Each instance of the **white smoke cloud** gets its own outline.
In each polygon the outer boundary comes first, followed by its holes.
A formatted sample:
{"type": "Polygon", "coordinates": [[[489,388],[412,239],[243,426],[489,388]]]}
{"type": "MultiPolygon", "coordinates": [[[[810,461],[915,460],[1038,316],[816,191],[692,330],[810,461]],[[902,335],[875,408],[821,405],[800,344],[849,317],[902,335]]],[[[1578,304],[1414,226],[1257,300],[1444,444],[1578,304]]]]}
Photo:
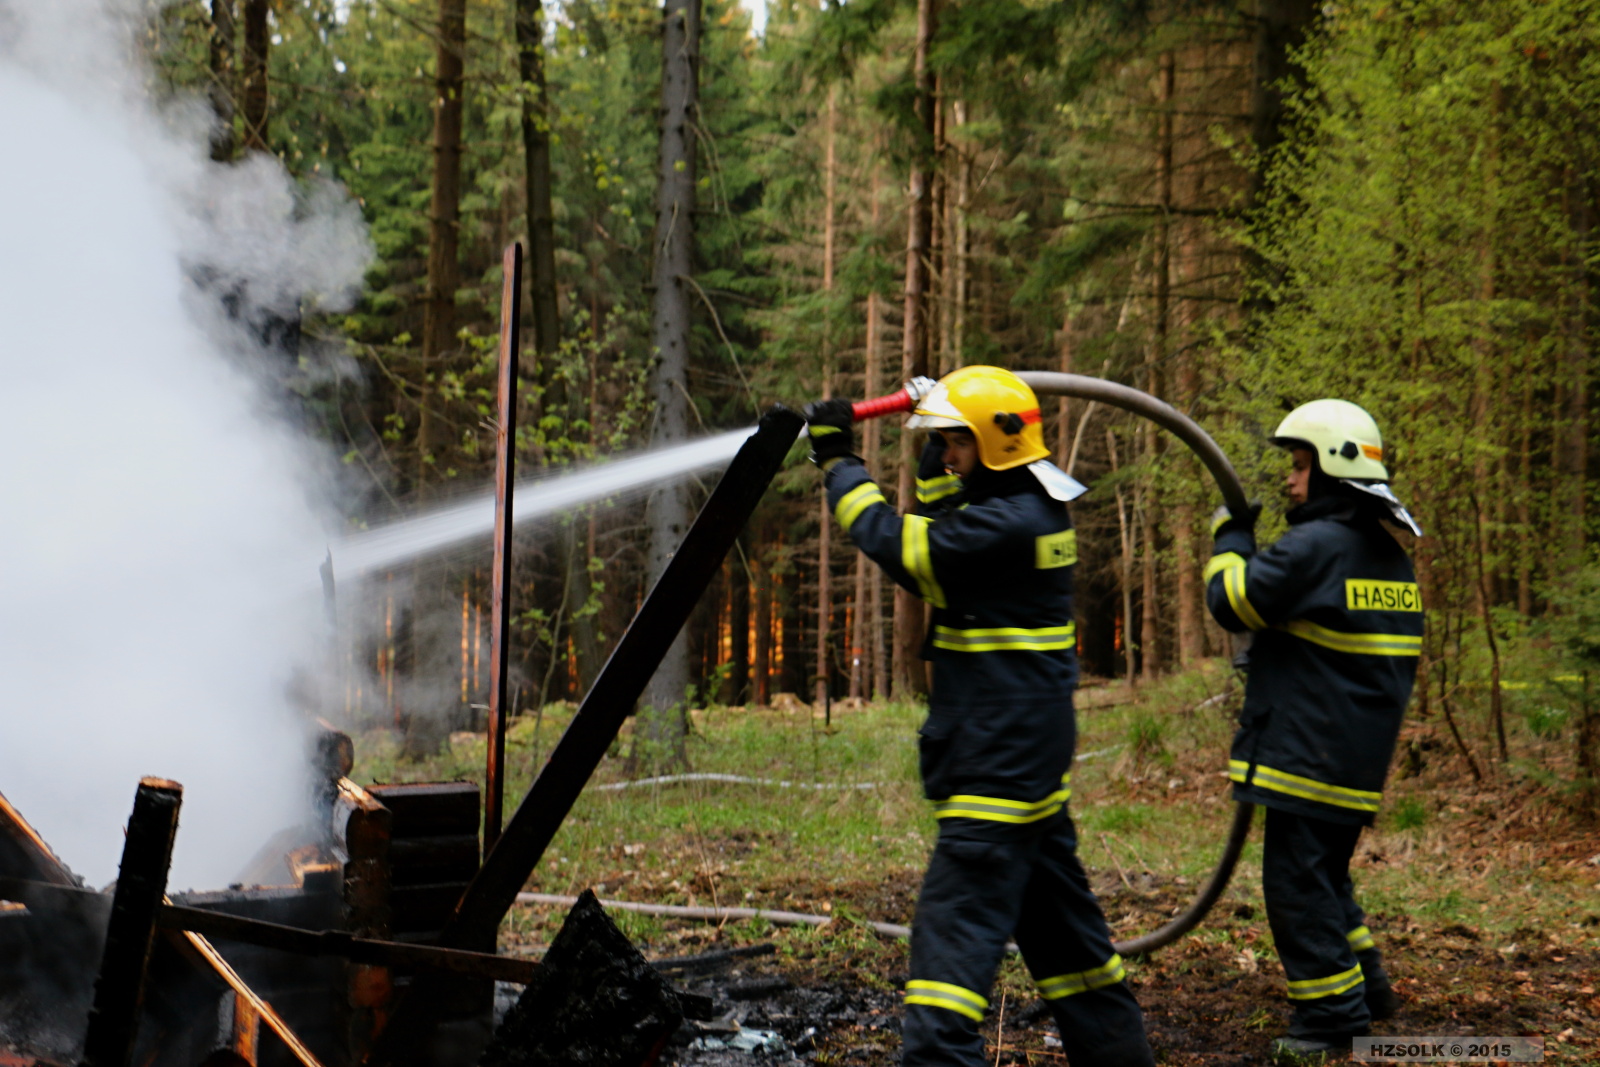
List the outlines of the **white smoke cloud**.
{"type": "Polygon", "coordinates": [[[328,537],[315,496],[319,461],[311,448],[275,420],[249,334],[217,311],[216,293],[242,287],[252,305],[291,313],[303,292],[330,308],[352,300],[370,251],[355,207],[331,185],[301,196],[270,158],[225,168],[209,162],[201,110],[159,111],[143,97],[128,34],[143,1],[61,0],[0,0],[0,325],[0,786],[67,862],[96,885],[113,878],[137,778],[157,774],[186,785],[172,881],[174,888],[226,885],[270,834],[299,815],[304,759],[299,715],[284,696],[296,667],[314,662],[325,635],[316,570],[328,537]],[[202,269],[216,281],[206,292],[191,280],[202,269]]]}

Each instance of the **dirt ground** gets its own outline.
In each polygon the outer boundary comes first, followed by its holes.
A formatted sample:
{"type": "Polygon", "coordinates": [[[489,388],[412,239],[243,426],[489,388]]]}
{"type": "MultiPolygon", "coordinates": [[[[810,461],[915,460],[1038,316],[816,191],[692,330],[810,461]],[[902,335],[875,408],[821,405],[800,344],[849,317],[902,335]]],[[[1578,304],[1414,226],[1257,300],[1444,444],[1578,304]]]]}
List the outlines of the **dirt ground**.
{"type": "MultiPolygon", "coordinates": [[[[1553,948],[1544,931],[1524,927],[1509,943],[1459,923],[1431,923],[1375,913],[1370,920],[1404,1003],[1397,1017],[1376,1026],[1376,1035],[1531,1035],[1545,1037],[1547,1063],[1600,1064],[1600,953],[1553,948]]],[[[804,1060],[820,1064],[883,1065],[898,1061],[898,993],[907,961],[904,943],[886,941],[855,952],[812,953],[793,946],[686,986],[716,999],[719,1010],[750,1028],[777,1031],[792,1051],[778,1054],[699,1050],[679,1043],[664,1060],[699,1067],[804,1060]]],[[[1270,940],[1256,905],[1227,897],[1203,928],[1131,968],[1133,986],[1145,1010],[1153,1046],[1162,1067],[1242,1067],[1269,1063],[1272,1038],[1284,1032],[1289,1014],[1278,964],[1257,962],[1255,946],[1270,940]]],[[[984,1029],[997,1063],[1042,1064],[1065,1062],[1042,1002],[1020,993],[992,1012],[984,1029]]],[[[1123,883],[1099,885],[1103,905],[1115,922],[1153,927],[1189,899],[1189,886],[1123,883]]],[[[915,883],[909,876],[895,884],[832,886],[835,899],[862,913],[907,922],[915,883]]],[[[715,940],[715,931],[681,929],[674,952],[699,952],[715,940]]],[[[1012,961],[1000,986],[1020,986],[1020,972],[1012,961]]]]}

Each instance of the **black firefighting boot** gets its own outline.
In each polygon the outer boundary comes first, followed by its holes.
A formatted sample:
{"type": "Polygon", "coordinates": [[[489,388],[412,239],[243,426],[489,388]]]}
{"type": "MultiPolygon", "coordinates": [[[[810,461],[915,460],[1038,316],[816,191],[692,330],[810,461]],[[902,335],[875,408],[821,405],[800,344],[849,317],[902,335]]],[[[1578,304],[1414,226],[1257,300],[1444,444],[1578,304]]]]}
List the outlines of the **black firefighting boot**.
{"type": "Polygon", "coordinates": [[[1397,1012],[1402,1001],[1392,987],[1389,976],[1383,966],[1381,952],[1375,947],[1369,950],[1358,952],[1357,957],[1363,971],[1365,1004],[1373,1021],[1380,1021],[1392,1018],[1397,1012]]]}

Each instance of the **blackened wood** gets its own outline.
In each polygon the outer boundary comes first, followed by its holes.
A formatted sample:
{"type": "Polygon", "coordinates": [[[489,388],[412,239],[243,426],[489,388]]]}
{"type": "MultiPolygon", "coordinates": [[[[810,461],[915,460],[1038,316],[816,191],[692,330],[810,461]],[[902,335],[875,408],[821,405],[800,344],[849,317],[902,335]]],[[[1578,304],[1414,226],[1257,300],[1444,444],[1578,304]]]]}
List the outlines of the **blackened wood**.
{"type": "Polygon", "coordinates": [[[742,946],[700,954],[652,961],[653,966],[664,972],[680,971],[693,972],[704,972],[730,967],[740,959],[768,955],[776,952],[776,945],[770,941],[747,946],[742,946]]]}
{"type": "MultiPolygon", "coordinates": [[[[501,921],[643,692],[645,686],[775,476],[802,429],[801,416],[777,406],[763,416],[756,432],[744,443],[621,640],[530,789],[464,895],[450,924],[441,934],[440,943],[454,948],[492,942],[501,921]]],[[[366,1062],[376,1067],[413,1060],[434,1023],[430,1000],[439,988],[434,978],[421,975],[397,1006],[395,1016],[366,1062]]]]}
{"type": "Polygon", "coordinates": [[[375,785],[367,787],[367,791],[393,813],[392,834],[395,840],[414,837],[464,834],[477,836],[480,816],[480,797],[477,784],[469,782],[446,782],[417,784],[375,785]]]}
{"type": "Polygon", "coordinates": [[[480,1067],[563,1067],[579,1063],[600,1067],[634,1067],[655,1062],[665,1039],[675,1031],[684,1015],[676,993],[610,920],[591,890],[584,892],[573,907],[544,960],[544,965],[506,1018],[480,1062],[480,1067]]]}
{"type": "MultiPolygon", "coordinates": [[[[343,776],[337,780],[333,822],[335,841],[346,857],[342,878],[343,928],[358,937],[386,939],[391,933],[390,877],[393,813],[370,793],[343,776]]],[[[338,1007],[347,1063],[358,1063],[365,1056],[382,1025],[393,998],[393,974],[387,965],[352,961],[346,966],[344,1002],[338,1007]]],[[[476,839],[468,839],[476,862],[476,839]]]]}
{"type": "Polygon", "coordinates": [[[21,877],[33,878],[61,885],[78,885],[77,880],[15,807],[0,793],[0,873],[21,877]]]}
{"type": "Polygon", "coordinates": [[[145,979],[158,912],[162,905],[182,798],[182,787],[177,783],[148,776],[140,782],[128,826],[92,1008],[89,1016],[82,1063],[87,1067],[125,1067],[131,1062],[144,993],[145,979]]]}
{"type": "Polygon", "coordinates": [[[447,925],[468,883],[464,881],[391,887],[390,899],[393,925],[396,931],[441,930],[447,925]]]}
{"type": "Polygon", "coordinates": [[[477,837],[455,835],[402,838],[391,842],[391,853],[396,885],[453,882],[464,886],[475,875],[479,861],[479,850],[477,837]]]}
{"type": "Polygon", "coordinates": [[[498,415],[496,430],[495,518],[491,594],[491,638],[487,760],[485,795],[484,848],[491,848],[501,831],[504,796],[504,774],[506,723],[511,710],[507,706],[510,645],[510,601],[513,536],[513,508],[522,261],[521,245],[513,242],[504,251],[498,378],[498,415]]]}

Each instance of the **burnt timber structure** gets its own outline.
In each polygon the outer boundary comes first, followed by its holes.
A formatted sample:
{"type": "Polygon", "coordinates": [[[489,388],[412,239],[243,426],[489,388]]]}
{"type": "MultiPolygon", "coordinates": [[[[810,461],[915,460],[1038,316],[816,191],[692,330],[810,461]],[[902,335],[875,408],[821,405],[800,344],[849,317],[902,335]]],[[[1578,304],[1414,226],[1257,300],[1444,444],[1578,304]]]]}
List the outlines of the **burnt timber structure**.
{"type": "MultiPolygon", "coordinates": [[[[333,1067],[420,1062],[445,1066],[474,1063],[491,1038],[494,977],[531,977],[527,962],[494,958],[498,926],[600,761],[797,439],[804,421],[780,406],[767,413],[720,480],[512,818],[478,865],[480,798],[470,783],[362,788],[342,775],[349,763],[335,759],[324,798],[331,862],[291,864],[297,884],[178,895],[160,904],[171,840],[162,853],[159,827],[134,851],[160,873],[143,879],[144,899],[132,941],[142,983],[103,966],[112,900],[83,886],[14,808],[0,797],[0,1022],[43,1018],[39,1025],[0,1028],[0,1036],[40,1065],[137,1062],[143,1067],[218,1065],[333,1067]],[[118,1004],[137,1006],[99,1058],[88,1057],[82,1042],[98,973],[118,1004]]],[[[334,753],[348,750],[336,741],[320,746],[334,753]]]]}

